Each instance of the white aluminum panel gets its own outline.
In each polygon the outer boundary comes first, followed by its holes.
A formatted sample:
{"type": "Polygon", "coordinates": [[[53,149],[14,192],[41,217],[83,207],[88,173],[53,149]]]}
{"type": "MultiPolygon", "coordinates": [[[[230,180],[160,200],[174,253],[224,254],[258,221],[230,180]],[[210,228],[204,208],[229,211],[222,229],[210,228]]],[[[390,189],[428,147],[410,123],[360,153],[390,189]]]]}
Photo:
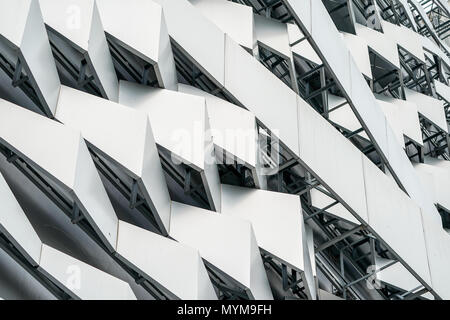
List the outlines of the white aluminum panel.
{"type": "Polygon", "coordinates": [[[30,10],[33,0],[0,0],[0,6],[2,9],[0,12],[0,35],[17,47],[21,46],[30,10]]]}
{"type": "Polygon", "coordinates": [[[387,123],[384,115],[377,103],[368,85],[361,73],[351,58],[350,61],[352,86],[350,94],[352,103],[360,117],[374,138],[376,143],[385,154],[387,153],[387,144],[386,129],[387,123]]]}
{"type": "Polygon", "coordinates": [[[325,7],[321,1],[311,1],[312,23],[312,32],[311,36],[327,63],[339,82],[346,91],[350,89],[351,83],[349,62],[350,64],[350,55],[348,50],[341,38],[334,24],[325,7]]]}
{"type": "Polygon", "coordinates": [[[246,221],[194,207],[172,202],[172,215],[170,235],[174,238],[183,243],[199,250],[201,256],[210,263],[222,271],[249,290],[250,295],[255,299],[273,299],[271,291],[264,268],[251,224],[246,221]]]}
{"type": "MultiPolygon", "coordinates": [[[[329,119],[333,122],[351,131],[356,131],[362,127],[359,121],[355,115],[349,104],[347,104],[329,113],[329,119]]],[[[361,132],[357,135],[368,140],[370,140],[365,132],[361,132]]],[[[328,94],[328,101],[332,100],[333,96],[330,94],[328,94]]],[[[329,106],[330,110],[332,107],[330,104],[329,106]]]]}
{"type": "Polygon", "coordinates": [[[382,27],[385,35],[390,38],[394,41],[400,46],[422,62],[425,62],[425,58],[422,44],[419,35],[415,32],[410,29],[403,26],[398,26],[383,20],[382,21],[382,27]]]}
{"type": "Polygon", "coordinates": [[[249,50],[253,50],[256,42],[254,38],[254,28],[253,11],[251,7],[224,0],[190,0],[190,3],[195,6],[195,8],[199,10],[210,20],[225,33],[227,33],[233,40],[249,50]]]}
{"type": "Polygon", "coordinates": [[[228,185],[222,185],[222,214],[232,216],[249,221],[252,225],[254,230],[257,243],[260,248],[279,259],[292,268],[296,269],[300,272],[305,271],[303,252],[303,247],[307,244],[303,242],[303,218],[299,196],[262,190],[244,188],[228,185]]]}
{"type": "Polygon", "coordinates": [[[387,61],[400,70],[400,65],[398,51],[397,43],[385,34],[379,32],[372,29],[356,23],[355,26],[357,35],[365,39],[369,47],[373,49],[377,53],[381,56],[387,61]]]}
{"type": "Polygon", "coordinates": [[[197,250],[185,245],[132,225],[122,221],[119,221],[119,235],[117,248],[117,252],[123,257],[176,296],[181,299],[194,300],[213,300],[217,298],[205,267],[201,258],[197,250]]]}
{"type": "Polygon", "coordinates": [[[448,103],[450,103],[450,87],[443,83],[439,81],[434,81],[435,88],[438,95],[448,103]]]}
{"type": "Polygon", "coordinates": [[[311,33],[312,27],[311,4],[312,0],[305,0],[301,1],[291,0],[287,0],[283,1],[285,4],[290,10],[289,10],[303,26],[307,31],[311,33]]]}
{"type": "Polygon", "coordinates": [[[186,164],[192,164],[200,170],[204,169],[205,156],[204,152],[205,130],[205,99],[197,96],[161,89],[153,88],[125,81],[121,81],[119,102],[134,109],[147,114],[150,121],[155,139],[157,143],[182,158],[186,164]]]}
{"type": "Polygon", "coordinates": [[[79,132],[65,126],[59,123],[17,106],[4,100],[0,100],[0,139],[37,166],[58,183],[59,186],[79,199],[88,216],[86,217],[110,248],[115,248],[117,232],[117,218],[99,176],[86,145],[79,132]],[[19,127],[27,128],[27,130],[17,131],[19,127]]]}
{"type": "Polygon", "coordinates": [[[40,267],[56,281],[66,287],[78,297],[87,300],[137,300],[128,283],[112,276],[104,272],[44,244],[42,248],[42,254],[40,267]]]}
{"type": "Polygon", "coordinates": [[[448,132],[447,124],[444,109],[443,102],[432,97],[426,95],[407,88],[404,89],[405,92],[406,100],[416,103],[418,107],[418,111],[425,117],[432,122],[442,130],[448,132]]]}
{"type": "Polygon", "coordinates": [[[450,211],[450,168],[446,168],[442,166],[438,166],[420,163],[414,165],[414,167],[425,188],[429,189],[432,194],[433,194],[435,202],[450,211]],[[427,179],[428,175],[431,179],[427,179]]]}
{"type": "Polygon", "coordinates": [[[427,252],[425,245],[420,208],[404,193],[398,187],[390,178],[385,175],[369,160],[363,156],[365,184],[369,222],[369,224],[380,237],[426,282],[430,284],[430,272],[428,266],[427,252]]]}
{"type": "Polygon", "coordinates": [[[149,197],[149,204],[155,209],[160,221],[168,231],[170,216],[170,199],[156,146],[147,114],[138,112],[128,107],[67,87],[62,86],[56,114],[56,118],[68,126],[81,131],[82,135],[92,144],[110,157],[126,171],[137,180],[142,180],[149,197]]]}
{"type": "Polygon", "coordinates": [[[95,0],[61,0],[57,1],[49,0],[39,0],[42,10],[44,21],[48,26],[67,39],[81,52],[87,54],[88,58],[94,69],[96,78],[100,81],[99,87],[103,94],[107,96],[110,100],[117,101],[118,95],[118,82],[104,31],[95,0]]]}
{"type": "MultiPolygon", "coordinates": [[[[381,281],[407,291],[407,292],[416,288],[420,286],[421,284],[401,263],[397,262],[389,267],[384,269],[380,271],[376,274],[376,278],[381,281]]],[[[380,257],[376,257],[375,261],[377,270],[388,264],[392,262],[392,260],[385,259],[380,257]]]]}
{"type": "MultiPolygon", "coordinates": [[[[311,62],[315,63],[319,65],[323,63],[317,54],[308,41],[305,39],[299,43],[298,43],[291,47],[292,52],[297,55],[302,57],[311,62]]],[[[288,35],[290,44],[291,44],[305,37],[297,25],[293,24],[287,24],[288,35]]]]}
{"type": "Polygon", "coordinates": [[[401,121],[401,115],[398,106],[392,103],[381,100],[377,100],[377,102],[384,114],[388,123],[393,131],[397,140],[398,144],[404,147],[404,138],[403,136],[404,132],[403,127],[401,121]]]}
{"type": "Polygon", "coordinates": [[[210,21],[197,9],[186,0],[156,0],[154,1],[162,5],[164,14],[166,21],[169,34],[174,41],[197,63],[199,68],[214,79],[220,87],[224,82],[225,33],[216,26],[210,21]],[[207,50],[204,49],[206,44],[207,50]]]}
{"type": "MultiPolygon", "coordinates": [[[[49,109],[50,113],[54,114],[56,107],[60,85],[59,77],[49,43],[46,30],[39,5],[38,0],[33,0],[31,3],[27,21],[22,39],[20,50],[25,60],[31,76],[31,80],[36,86],[38,95],[42,97],[46,105],[45,107],[49,109]]],[[[4,7],[1,3],[2,11],[6,8],[10,8],[10,0],[4,7]]],[[[10,16],[17,17],[17,12],[13,12],[10,16]]],[[[12,2],[24,2],[15,0],[12,2]]]]}
{"type": "Polygon", "coordinates": [[[289,59],[291,56],[291,49],[289,44],[289,40],[287,28],[287,25],[272,19],[267,18],[261,15],[255,14],[254,18],[255,24],[255,32],[257,41],[270,48],[285,58],[289,59]]]}
{"type": "Polygon", "coordinates": [[[170,49],[170,43],[161,6],[152,1],[140,0],[131,0],[127,1],[117,0],[97,0],[97,2],[104,30],[115,39],[123,46],[147,62],[157,65],[158,78],[160,80],[160,85],[168,89],[176,90],[177,83],[175,67],[172,53],[170,49]],[[121,20],[128,23],[117,23],[121,20]]]}
{"type": "Polygon", "coordinates": [[[206,99],[206,103],[213,141],[215,145],[238,158],[238,160],[252,167],[256,167],[257,145],[256,145],[258,137],[256,127],[256,120],[254,115],[250,112],[244,109],[194,87],[182,84],[179,84],[179,91],[204,97],[206,99]]]}
{"type": "Polygon", "coordinates": [[[18,245],[17,249],[32,261],[29,261],[36,267],[39,263],[41,254],[42,242],[20,206],[1,173],[0,174],[0,230],[5,234],[9,235],[13,238],[9,239],[16,245],[18,245]]]}
{"type": "Polygon", "coordinates": [[[342,37],[345,42],[359,69],[364,75],[371,79],[372,77],[372,72],[370,60],[369,56],[368,45],[366,41],[363,37],[358,36],[348,33],[341,33],[342,37]]]}
{"type": "Polygon", "coordinates": [[[367,220],[366,202],[364,191],[363,170],[361,160],[361,154],[359,150],[333,127],[319,114],[307,104],[299,99],[299,125],[300,147],[300,159],[342,199],[346,203],[359,215],[361,219],[367,220]]]}
{"type": "Polygon", "coordinates": [[[376,99],[391,103],[396,105],[398,109],[398,125],[401,126],[403,133],[409,138],[413,140],[423,146],[422,133],[418,114],[417,105],[411,102],[382,95],[375,94],[376,99]]]}
{"type": "Polygon", "coordinates": [[[226,65],[226,72],[225,85],[228,91],[244,106],[249,110],[283,142],[293,153],[298,154],[298,140],[296,94],[260,63],[227,36],[226,65]]]}
{"type": "Polygon", "coordinates": [[[209,200],[215,209],[220,208],[220,180],[212,150],[211,135],[209,128],[205,99],[201,97],[163,89],[158,89],[133,83],[120,81],[120,102],[134,109],[148,114],[156,142],[163,147],[172,152],[177,161],[181,160],[182,162],[192,166],[202,173],[202,177],[209,200]]]}
{"type": "MultiPolygon", "coordinates": [[[[312,205],[313,206],[320,209],[324,208],[327,206],[332,204],[335,200],[331,198],[322,192],[315,189],[311,189],[310,193],[312,205]]],[[[329,213],[337,217],[352,223],[359,225],[360,223],[340,202],[332,207],[326,210],[329,213]]]]}

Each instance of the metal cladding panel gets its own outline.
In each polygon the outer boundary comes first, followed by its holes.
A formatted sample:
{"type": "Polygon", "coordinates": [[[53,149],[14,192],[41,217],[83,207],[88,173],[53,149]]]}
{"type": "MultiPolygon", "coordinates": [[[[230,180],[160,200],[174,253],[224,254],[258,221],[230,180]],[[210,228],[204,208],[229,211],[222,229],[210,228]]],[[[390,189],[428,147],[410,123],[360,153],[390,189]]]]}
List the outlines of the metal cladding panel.
{"type": "Polygon", "coordinates": [[[97,4],[105,32],[109,34],[116,39],[125,47],[132,52],[149,63],[156,64],[160,73],[164,87],[170,89],[176,89],[176,75],[174,62],[169,39],[161,6],[151,1],[141,0],[122,1],[120,0],[97,0],[97,4]],[[116,23],[120,20],[127,21],[127,23],[116,23]]]}
{"type": "Polygon", "coordinates": [[[197,63],[199,68],[211,76],[219,85],[223,85],[224,79],[225,33],[211,22],[198,10],[186,0],[154,0],[162,6],[166,21],[169,34],[174,41],[197,63]],[[208,47],[208,51],[203,49],[206,43],[208,47]],[[198,35],[194,37],[191,35],[198,35]]]}
{"type": "Polygon", "coordinates": [[[31,263],[35,266],[39,264],[41,254],[42,242],[20,206],[1,173],[0,174],[0,228],[2,232],[8,234],[12,237],[11,241],[19,246],[18,250],[31,259],[31,263]]]}
{"type": "Polygon", "coordinates": [[[224,32],[228,34],[232,39],[244,47],[250,50],[254,48],[256,40],[254,38],[254,28],[253,11],[251,7],[224,0],[190,0],[190,3],[212,22],[224,32]]]}
{"type": "Polygon", "coordinates": [[[384,154],[387,156],[387,144],[386,129],[387,125],[385,116],[378,105],[370,89],[362,75],[358,69],[353,59],[350,59],[351,78],[352,82],[351,89],[349,93],[352,102],[356,112],[360,117],[374,138],[376,143],[384,154]]]}
{"type": "MultiPolygon", "coordinates": [[[[402,264],[398,262],[382,270],[377,273],[376,278],[380,281],[384,282],[407,291],[415,289],[421,285],[419,281],[409,273],[406,269],[402,264]]],[[[376,269],[379,269],[388,264],[392,262],[392,260],[376,257],[375,259],[376,269]]]]}
{"type": "Polygon", "coordinates": [[[320,115],[308,105],[299,98],[299,125],[300,147],[300,159],[341,198],[345,202],[359,215],[362,220],[367,221],[367,215],[366,202],[364,190],[363,169],[361,161],[361,153],[344,137],[334,128],[320,115]]]}
{"type": "Polygon", "coordinates": [[[119,234],[117,252],[123,257],[176,296],[181,299],[196,300],[213,300],[217,298],[205,267],[197,250],[183,244],[124,222],[120,220],[119,225],[119,234]]]}
{"type": "Polygon", "coordinates": [[[446,85],[439,81],[435,81],[434,83],[436,90],[437,94],[448,103],[450,102],[450,87],[446,85]]]}
{"type": "Polygon", "coordinates": [[[298,136],[296,94],[287,86],[242,48],[227,36],[226,41],[226,70],[225,85],[228,92],[232,95],[246,108],[250,111],[282,141],[293,153],[298,155],[298,136]]]}
{"type": "Polygon", "coordinates": [[[418,107],[418,111],[425,117],[432,122],[442,130],[448,132],[446,117],[445,116],[443,102],[434,98],[410,89],[405,88],[405,92],[406,100],[416,103],[418,107]]]}
{"type": "Polygon", "coordinates": [[[432,193],[436,203],[440,204],[440,205],[450,211],[450,168],[441,167],[433,165],[419,163],[414,165],[415,169],[422,181],[424,186],[426,186],[432,193]],[[429,183],[424,176],[429,175],[431,176],[431,180],[429,183]]]}
{"type": "Polygon", "coordinates": [[[273,299],[272,295],[251,224],[247,221],[235,218],[194,207],[172,202],[172,214],[170,235],[175,239],[183,243],[199,250],[201,256],[207,261],[245,287],[250,291],[254,299],[273,299]]]}
{"type": "Polygon", "coordinates": [[[81,131],[82,135],[92,144],[110,157],[127,171],[137,180],[141,179],[150,197],[150,201],[155,207],[158,215],[168,231],[170,216],[170,199],[162,169],[147,114],[136,111],[130,108],[77,90],[63,86],[61,90],[56,117],[67,126],[81,131]]]}
{"type": "Polygon", "coordinates": [[[448,266],[450,263],[450,249],[449,245],[450,239],[450,235],[443,229],[441,220],[437,212],[429,211],[422,211],[423,228],[425,236],[425,241],[427,249],[429,265],[431,276],[433,290],[439,294],[444,299],[450,299],[450,280],[448,276],[448,266]]]}
{"type": "MultiPolygon", "coordinates": [[[[21,43],[20,49],[30,73],[33,83],[35,83],[39,96],[45,101],[44,106],[51,114],[55,113],[56,106],[60,87],[60,82],[59,78],[50,46],[38,1],[34,0],[31,3],[27,21],[21,43]]],[[[16,16],[15,12],[12,16],[16,16]]]]}
{"type": "Polygon", "coordinates": [[[296,19],[300,21],[303,26],[307,31],[311,33],[312,27],[312,18],[311,9],[312,5],[311,3],[315,1],[313,0],[305,0],[301,1],[291,0],[283,0],[284,4],[289,8],[291,12],[295,15],[296,19]]]}
{"type": "Polygon", "coordinates": [[[207,93],[194,87],[182,84],[179,84],[179,91],[182,92],[203,97],[206,99],[206,103],[213,141],[217,146],[238,158],[239,160],[252,167],[256,167],[257,147],[256,143],[258,139],[256,127],[256,120],[254,115],[250,112],[227,101],[207,93]]]}
{"type": "Polygon", "coordinates": [[[226,185],[222,185],[222,214],[236,217],[241,219],[248,220],[252,224],[258,246],[298,271],[305,271],[303,252],[303,248],[306,244],[303,241],[303,232],[302,228],[303,222],[300,200],[299,196],[280,193],[262,190],[250,189],[226,185]]]}
{"type": "MultiPolygon", "coordinates": [[[[333,122],[351,131],[352,132],[356,131],[361,128],[361,124],[353,112],[349,104],[347,104],[329,113],[329,119],[333,122]]],[[[365,132],[361,132],[357,135],[368,140],[370,140],[365,132]]],[[[329,94],[328,97],[330,102],[332,95],[329,94]]]]}
{"type": "Polygon", "coordinates": [[[255,32],[257,40],[264,45],[274,50],[286,58],[290,58],[292,54],[291,48],[289,44],[289,38],[286,24],[265,17],[260,15],[255,14],[254,18],[255,24],[255,32]]]}
{"type": "Polygon", "coordinates": [[[50,0],[39,0],[40,2],[44,21],[48,26],[67,39],[82,53],[86,54],[94,69],[96,77],[100,83],[98,84],[103,94],[107,96],[110,100],[117,101],[118,91],[118,83],[109,49],[97,6],[94,0],[79,0],[75,2],[71,0],[62,0],[58,1],[50,0]]]}
{"type": "MultiPolygon", "coordinates": [[[[305,39],[291,47],[292,53],[296,55],[300,56],[310,61],[319,65],[323,63],[309,42],[305,39]]],[[[293,24],[288,24],[287,27],[290,45],[301,39],[305,37],[297,25],[293,24]]]]}
{"type": "Polygon", "coordinates": [[[404,132],[403,127],[401,121],[401,117],[399,109],[397,105],[381,100],[377,100],[377,102],[384,114],[386,118],[387,122],[394,133],[396,138],[399,145],[404,146],[404,138],[403,136],[404,132]]]}
{"type": "Polygon", "coordinates": [[[425,59],[423,47],[420,38],[419,34],[405,27],[395,25],[386,21],[382,21],[382,25],[385,35],[389,37],[394,41],[400,46],[425,64],[425,59]]]}
{"type": "Polygon", "coordinates": [[[86,145],[79,132],[54,121],[5,101],[1,99],[0,106],[0,129],[0,139],[9,145],[45,172],[68,192],[72,192],[84,208],[89,216],[87,217],[110,248],[115,248],[117,229],[117,218],[90,155],[86,145]],[[27,130],[19,131],[15,129],[23,125],[27,130]],[[42,152],[43,148],[47,152],[42,152]]]}
{"type": "Polygon", "coordinates": [[[312,24],[312,33],[311,35],[318,48],[329,66],[344,90],[350,91],[351,86],[350,65],[350,54],[334,24],[330,18],[326,9],[322,2],[311,0],[312,24]]]}
{"type": "MultiPolygon", "coordinates": [[[[361,223],[341,204],[339,203],[326,210],[329,213],[335,216],[351,223],[359,225],[361,223]]],[[[332,204],[332,203],[336,201],[323,193],[315,189],[310,190],[311,201],[313,206],[320,209],[332,204]]]]}
{"type": "Polygon", "coordinates": [[[200,170],[204,170],[205,154],[204,146],[205,142],[205,99],[197,96],[161,89],[152,88],[134,83],[122,81],[120,83],[120,103],[133,109],[147,114],[150,121],[155,139],[157,143],[183,159],[186,164],[192,164],[200,170]]]}
{"type": "Polygon", "coordinates": [[[375,95],[376,99],[388,102],[395,105],[398,109],[398,124],[402,130],[404,135],[413,140],[423,146],[422,132],[420,127],[420,123],[418,113],[417,105],[412,102],[393,98],[381,95],[375,95]]]}
{"type": "Polygon", "coordinates": [[[220,182],[218,172],[213,153],[207,113],[205,99],[201,97],[163,89],[157,89],[132,83],[120,81],[120,102],[136,110],[147,113],[151,124],[156,142],[173,153],[172,161],[176,163],[180,161],[193,167],[201,173],[209,201],[215,209],[220,208],[220,182]]]}
{"type": "Polygon", "coordinates": [[[104,272],[44,244],[42,248],[42,254],[40,267],[54,279],[75,294],[78,298],[89,300],[135,300],[136,298],[128,283],[112,276],[104,272]]]}
{"type": "Polygon", "coordinates": [[[364,38],[367,42],[368,46],[381,56],[387,61],[400,70],[400,64],[397,43],[390,38],[386,35],[372,29],[356,23],[355,25],[357,36],[364,38]]]}
{"type": "Polygon", "coordinates": [[[367,198],[368,220],[369,224],[404,261],[427,283],[431,284],[430,272],[428,265],[427,250],[425,246],[424,235],[420,208],[404,193],[398,187],[398,186],[385,175],[372,162],[363,156],[365,183],[365,187],[367,198]]]}
{"type": "Polygon", "coordinates": [[[372,73],[371,64],[369,56],[368,44],[364,38],[348,33],[341,33],[342,36],[353,58],[359,69],[363,74],[369,78],[372,78],[372,73]]]}
{"type": "Polygon", "coordinates": [[[21,46],[32,3],[35,0],[1,0],[0,3],[2,10],[0,10],[0,35],[10,42],[17,47],[21,46]]]}

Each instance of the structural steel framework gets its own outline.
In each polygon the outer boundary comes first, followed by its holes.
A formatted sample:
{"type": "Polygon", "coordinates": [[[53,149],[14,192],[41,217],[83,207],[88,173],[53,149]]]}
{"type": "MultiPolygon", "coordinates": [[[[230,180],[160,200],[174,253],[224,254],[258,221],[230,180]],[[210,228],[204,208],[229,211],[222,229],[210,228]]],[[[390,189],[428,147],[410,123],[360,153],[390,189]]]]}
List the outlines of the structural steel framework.
{"type": "Polygon", "coordinates": [[[450,299],[450,84],[450,5],[445,0],[0,0],[0,299],[246,299],[375,300],[450,299]]]}

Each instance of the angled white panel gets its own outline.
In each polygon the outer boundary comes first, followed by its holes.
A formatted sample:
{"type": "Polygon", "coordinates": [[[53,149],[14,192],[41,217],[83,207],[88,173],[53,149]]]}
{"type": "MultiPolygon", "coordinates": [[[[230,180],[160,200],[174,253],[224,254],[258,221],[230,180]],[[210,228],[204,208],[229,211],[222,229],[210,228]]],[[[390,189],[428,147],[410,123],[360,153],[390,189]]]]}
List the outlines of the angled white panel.
{"type": "Polygon", "coordinates": [[[217,168],[212,155],[211,133],[209,127],[205,99],[201,97],[163,89],[157,89],[132,83],[120,81],[120,103],[147,114],[151,123],[156,143],[170,151],[183,162],[193,167],[204,174],[204,182],[207,193],[215,208],[220,208],[220,182],[217,168]]]}
{"type": "Polygon", "coordinates": [[[311,33],[312,27],[311,1],[312,2],[314,1],[312,0],[305,0],[301,1],[291,0],[288,0],[284,1],[285,4],[290,10],[294,15],[297,21],[299,21],[307,31],[311,33]]]}
{"type": "Polygon", "coordinates": [[[342,37],[345,42],[359,69],[363,74],[369,78],[372,78],[372,73],[367,42],[363,37],[358,36],[348,33],[341,33],[342,37]]]}
{"type": "Polygon", "coordinates": [[[380,102],[380,100],[392,104],[396,105],[398,113],[397,123],[402,130],[404,135],[422,145],[423,145],[422,134],[418,113],[417,105],[412,102],[385,96],[375,94],[376,99],[380,102]]]}
{"type": "Polygon", "coordinates": [[[26,71],[42,104],[49,114],[53,114],[55,110],[60,84],[59,79],[49,43],[38,0],[1,0],[0,5],[2,9],[0,13],[0,35],[6,39],[14,50],[19,50],[22,61],[25,65],[26,71]]]}
{"type": "Polygon", "coordinates": [[[173,238],[183,243],[199,250],[201,256],[210,263],[232,278],[247,289],[249,294],[255,299],[273,299],[271,291],[260,255],[259,250],[251,224],[243,220],[190,206],[172,202],[172,216],[170,233],[173,238]]]}
{"type": "Polygon", "coordinates": [[[223,85],[224,79],[225,33],[221,30],[205,17],[202,13],[186,0],[154,0],[162,6],[169,34],[174,41],[196,62],[201,70],[212,77],[216,81],[219,86],[223,85]],[[207,50],[204,49],[206,44],[207,50]]]}
{"type": "Polygon", "coordinates": [[[422,115],[432,122],[441,129],[446,132],[448,132],[447,124],[445,115],[444,110],[443,102],[432,97],[426,95],[407,88],[404,89],[405,92],[406,100],[413,102],[417,104],[418,110],[422,115]]]}
{"type": "Polygon", "coordinates": [[[142,0],[132,0],[128,1],[116,0],[97,0],[97,2],[104,30],[110,35],[121,43],[127,49],[149,63],[158,65],[156,69],[158,80],[161,86],[168,89],[176,90],[177,84],[175,66],[171,49],[170,42],[164,17],[162,7],[152,1],[142,0]],[[118,21],[125,21],[128,23],[118,23],[118,21]]]}
{"type": "Polygon", "coordinates": [[[254,15],[255,25],[255,32],[257,41],[270,48],[284,57],[288,59],[291,55],[291,49],[289,45],[289,38],[286,24],[265,17],[257,14],[254,15]]]}
{"type": "Polygon", "coordinates": [[[225,0],[190,0],[190,3],[195,6],[195,8],[199,10],[211,21],[225,33],[227,33],[233,40],[249,50],[253,49],[255,45],[253,11],[251,7],[225,0]]]}
{"type": "Polygon", "coordinates": [[[386,21],[382,20],[382,27],[385,35],[390,38],[394,41],[400,46],[421,61],[425,62],[423,47],[421,42],[420,37],[417,33],[407,27],[395,25],[386,21]]]}
{"type": "Polygon", "coordinates": [[[146,199],[151,207],[152,211],[156,211],[155,219],[167,230],[169,229],[170,213],[170,199],[156,146],[147,114],[138,112],[128,107],[67,87],[62,86],[56,114],[56,118],[68,126],[81,131],[85,139],[110,157],[130,175],[143,184],[146,199]]]}
{"type": "Polygon", "coordinates": [[[423,184],[425,188],[429,189],[433,196],[435,202],[450,211],[450,167],[446,168],[443,166],[439,166],[420,163],[416,163],[414,167],[423,184]]]}
{"type": "MultiPolygon", "coordinates": [[[[312,205],[313,206],[320,209],[324,208],[331,204],[336,201],[325,194],[315,189],[311,189],[310,193],[312,205]]],[[[326,210],[329,213],[337,217],[347,221],[359,225],[360,223],[340,202],[332,207],[326,210]]]]}
{"type": "Polygon", "coordinates": [[[51,28],[61,35],[69,40],[79,51],[87,56],[94,69],[96,77],[99,82],[99,86],[108,99],[115,101],[118,99],[118,82],[103,27],[95,0],[62,0],[58,1],[48,0],[39,0],[41,6],[44,22],[51,28]]]}
{"type": "Polygon", "coordinates": [[[394,65],[396,68],[400,69],[400,65],[398,52],[397,43],[385,34],[384,34],[372,29],[356,23],[355,26],[357,35],[364,38],[370,48],[371,48],[381,56],[387,61],[394,65]]]}
{"type": "Polygon", "coordinates": [[[179,91],[204,97],[206,99],[206,103],[213,141],[215,145],[235,156],[241,161],[251,167],[256,167],[257,145],[257,139],[256,120],[254,115],[250,112],[227,101],[212,95],[194,87],[182,84],[179,84],[179,91]]]}
{"type": "Polygon", "coordinates": [[[290,44],[292,44],[301,39],[304,40],[300,42],[291,47],[293,53],[302,57],[310,61],[319,65],[323,62],[321,60],[308,41],[305,39],[303,34],[300,30],[298,26],[294,24],[287,24],[288,35],[290,44]]]}
{"type": "Polygon", "coordinates": [[[104,272],[63,253],[49,246],[44,244],[42,248],[42,253],[40,265],[44,272],[48,274],[59,283],[66,287],[81,299],[92,300],[135,300],[136,298],[128,283],[112,276],[104,272]]]}
{"type": "Polygon", "coordinates": [[[134,226],[120,220],[119,225],[119,235],[117,249],[118,254],[125,258],[136,267],[153,279],[180,299],[195,300],[206,300],[217,299],[216,295],[202,260],[197,250],[185,245],[140,228],[134,226]]]}
{"type": "Polygon", "coordinates": [[[299,196],[261,190],[245,188],[227,185],[222,185],[222,214],[236,217],[241,219],[248,220],[252,224],[258,246],[291,267],[301,272],[305,270],[303,251],[303,246],[307,245],[303,241],[303,232],[302,228],[303,222],[300,200],[299,196]]]}
{"type": "Polygon", "coordinates": [[[349,62],[350,64],[350,56],[347,48],[339,35],[339,34],[325,7],[321,1],[311,1],[312,31],[311,35],[315,43],[332,71],[342,86],[347,90],[349,90],[351,84],[349,62]]]}
{"type": "MultiPolygon", "coordinates": [[[[380,271],[376,274],[376,278],[381,281],[407,291],[407,292],[421,286],[420,282],[400,263],[398,262],[380,271]]],[[[375,257],[375,265],[377,270],[388,264],[393,261],[379,257],[375,257]]]]}
{"type": "Polygon", "coordinates": [[[366,195],[369,220],[369,224],[382,239],[425,281],[430,283],[430,272],[428,266],[427,252],[425,245],[421,214],[420,208],[392,181],[385,175],[369,160],[363,156],[366,195]]]}
{"type": "Polygon", "coordinates": [[[300,159],[321,179],[333,190],[338,194],[340,198],[352,208],[363,220],[367,220],[367,215],[363,176],[363,171],[360,151],[355,148],[352,143],[344,137],[319,114],[307,104],[303,101],[299,99],[299,126],[300,148],[300,159]]]}
{"type": "Polygon", "coordinates": [[[388,123],[393,131],[398,142],[402,146],[404,146],[404,138],[403,136],[404,132],[401,121],[401,115],[398,106],[392,103],[381,100],[377,100],[377,102],[384,114],[388,123]]]}
{"type": "Polygon", "coordinates": [[[448,103],[450,102],[450,87],[443,83],[439,81],[434,81],[436,92],[438,95],[448,103]]]}
{"type": "Polygon", "coordinates": [[[31,263],[35,266],[39,264],[41,254],[42,242],[20,206],[6,182],[1,173],[0,174],[0,203],[1,207],[0,214],[0,228],[2,233],[11,236],[10,241],[12,241],[23,255],[29,258],[31,263]]]}
{"type": "Polygon", "coordinates": [[[226,65],[226,72],[225,85],[228,91],[242,104],[249,110],[273,132],[280,140],[284,142],[291,151],[298,155],[297,115],[296,94],[267,69],[231,39],[227,36],[226,65]]]}
{"type": "Polygon", "coordinates": [[[79,132],[69,128],[59,123],[17,106],[4,100],[0,100],[0,140],[34,164],[56,182],[63,192],[69,193],[79,200],[82,207],[87,214],[87,218],[105,242],[111,249],[115,248],[116,241],[118,220],[104,188],[86,145],[79,132]],[[27,128],[27,130],[17,131],[19,127],[27,128]]]}

